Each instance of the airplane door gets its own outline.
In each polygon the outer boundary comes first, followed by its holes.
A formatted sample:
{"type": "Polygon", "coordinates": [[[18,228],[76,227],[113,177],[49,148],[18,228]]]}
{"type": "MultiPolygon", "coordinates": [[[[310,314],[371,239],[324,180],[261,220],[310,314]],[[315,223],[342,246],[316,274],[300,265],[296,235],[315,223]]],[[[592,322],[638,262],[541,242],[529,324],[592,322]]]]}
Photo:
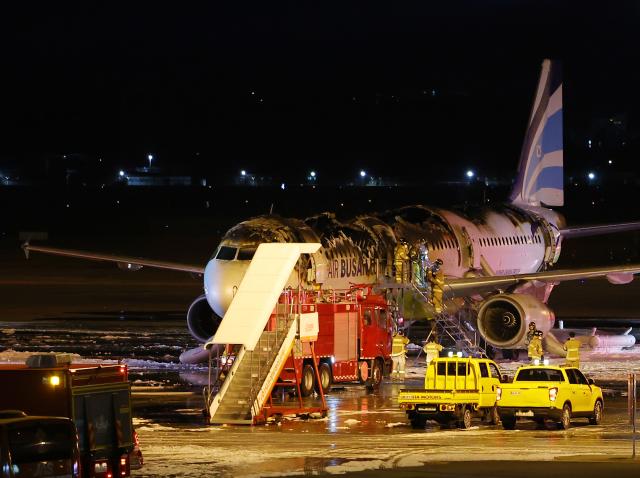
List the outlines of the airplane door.
{"type": "Polygon", "coordinates": [[[462,227],[461,232],[463,239],[463,244],[461,244],[462,264],[467,266],[469,268],[475,268],[474,263],[474,252],[472,240],[465,227],[462,227]],[[464,263],[466,258],[466,264],[464,263]]]}

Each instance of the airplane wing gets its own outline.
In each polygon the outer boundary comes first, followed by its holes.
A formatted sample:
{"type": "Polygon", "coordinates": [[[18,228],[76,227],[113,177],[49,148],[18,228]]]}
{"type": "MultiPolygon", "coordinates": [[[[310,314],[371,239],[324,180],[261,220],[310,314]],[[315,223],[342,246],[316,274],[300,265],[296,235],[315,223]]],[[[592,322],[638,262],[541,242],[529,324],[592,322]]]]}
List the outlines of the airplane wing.
{"type": "Polygon", "coordinates": [[[640,229],[640,222],[627,222],[629,223],[608,224],[576,227],[560,229],[560,233],[563,238],[567,238],[584,237],[612,233],[636,230],[640,229]]]}
{"type": "Polygon", "coordinates": [[[105,254],[101,254],[77,250],[53,248],[54,247],[36,246],[26,243],[22,246],[28,258],[30,252],[40,252],[55,255],[98,261],[115,262],[121,269],[137,270],[143,267],[148,267],[186,272],[200,274],[204,274],[204,267],[200,266],[171,262],[145,259],[133,257],[105,254]]]}
{"type": "Polygon", "coordinates": [[[511,275],[463,278],[446,278],[444,294],[448,297],[458,297],[485,293],[498,290],[503,290],[530,281],[558,283],[565,281],[604,277],[614,284],[622,284],[630,282],[635,274],[640,273],[640,264],[634,264],[623,266],[614,266],[578,269],[574,270],[560,270],[511,275]]]}

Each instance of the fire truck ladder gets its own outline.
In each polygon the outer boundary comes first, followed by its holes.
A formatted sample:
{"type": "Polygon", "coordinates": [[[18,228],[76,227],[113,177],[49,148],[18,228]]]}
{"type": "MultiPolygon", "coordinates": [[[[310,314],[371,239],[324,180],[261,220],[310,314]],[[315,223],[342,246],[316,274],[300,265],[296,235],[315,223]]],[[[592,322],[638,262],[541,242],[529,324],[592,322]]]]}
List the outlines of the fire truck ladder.
{"type": "MultiPolygon", "coordinates": [[[[486,351],[480,344],[476,332],[469,329],[467,325],[470,322],[464,317],[463,308],[454,314],[447,312],[446,304],[443,304],[443,311],[434,315],[436,328],[440,333],[440,337],[449,337],[453,342],[459,351],[466,353],[468,356],[483,357],[487,357],[486,351]]],[[[430,302],[429,297],[413,283],[414,289],[424,301],[430,302]]]]}

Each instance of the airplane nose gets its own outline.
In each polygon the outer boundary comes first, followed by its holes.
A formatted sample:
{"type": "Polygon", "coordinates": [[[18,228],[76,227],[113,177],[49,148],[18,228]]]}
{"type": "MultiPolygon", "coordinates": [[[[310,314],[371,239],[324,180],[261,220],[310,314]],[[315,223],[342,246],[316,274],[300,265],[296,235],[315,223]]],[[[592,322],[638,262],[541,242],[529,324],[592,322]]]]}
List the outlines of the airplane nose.
{"type": "Polygon", "coordinates": [[[241,282],[250,262],[238,261],[227,261],[211,259],[205,268],[204,277],[204,289],[207,301],[214,312],[221,317],[223,317],[230,304],[237,289],[241,282]]]}

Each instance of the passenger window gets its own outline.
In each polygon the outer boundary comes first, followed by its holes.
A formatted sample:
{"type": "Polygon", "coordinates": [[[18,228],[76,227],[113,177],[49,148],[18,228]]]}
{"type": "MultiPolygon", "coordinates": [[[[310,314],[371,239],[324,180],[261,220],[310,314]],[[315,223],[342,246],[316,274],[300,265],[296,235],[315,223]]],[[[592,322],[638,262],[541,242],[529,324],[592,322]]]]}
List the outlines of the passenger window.
{"type": "Polygon", "coordinates": [[[479,363],[481,377],[486,378],[490,377],[489,376],[489,372],[486,363],[479,363]]]}
{"type": "Polygon", "coordinates": [[[446,373],[446,363],[442,362],[438,362],[437,365],[437,374],[439,375],[443,375],[443,377],[446,373]]]}
{"type": "Polygon", "coordinates": [[[575,374],[573,369],[565,369],[565,371],[567,375],[568,380],[570,384],[578,384],[578,380],[575,374]]]}
{"type": "Polygon", "coordinates": [[[496,379],[500,380],[501,376],[500,373],[495,364],[491,363],[488,364],[491,372],[491,376],[496,379]]]}
{"type": "Polygon", "coordinates": [[[250,248],[252,249],[240,249],[237,256],[237,260],[252,260],[253,256],[255,255],[256,249],[250,248]]]}
{"type": "Polygon", "coordinates": [[[225,246],[221,246],[216,257],[216,259],[221,260],[232,260],[235,258],[237,249],[232,247],[225,246]]]}
{"type": "Polygon", "coordinates": [[[589,384],[587,379],[586,378],[582,373],[582,372],[577,369],[573,369],[574,374],[575,373],[577,381],[580,384],[587,385],[589,384]]]}
{"type": "Polygon", "coordinates": [[[363,317],[363,321],[365,326],[370,326],[372,323],[372,313],[371,309],[364,309],[363,317]]]}

